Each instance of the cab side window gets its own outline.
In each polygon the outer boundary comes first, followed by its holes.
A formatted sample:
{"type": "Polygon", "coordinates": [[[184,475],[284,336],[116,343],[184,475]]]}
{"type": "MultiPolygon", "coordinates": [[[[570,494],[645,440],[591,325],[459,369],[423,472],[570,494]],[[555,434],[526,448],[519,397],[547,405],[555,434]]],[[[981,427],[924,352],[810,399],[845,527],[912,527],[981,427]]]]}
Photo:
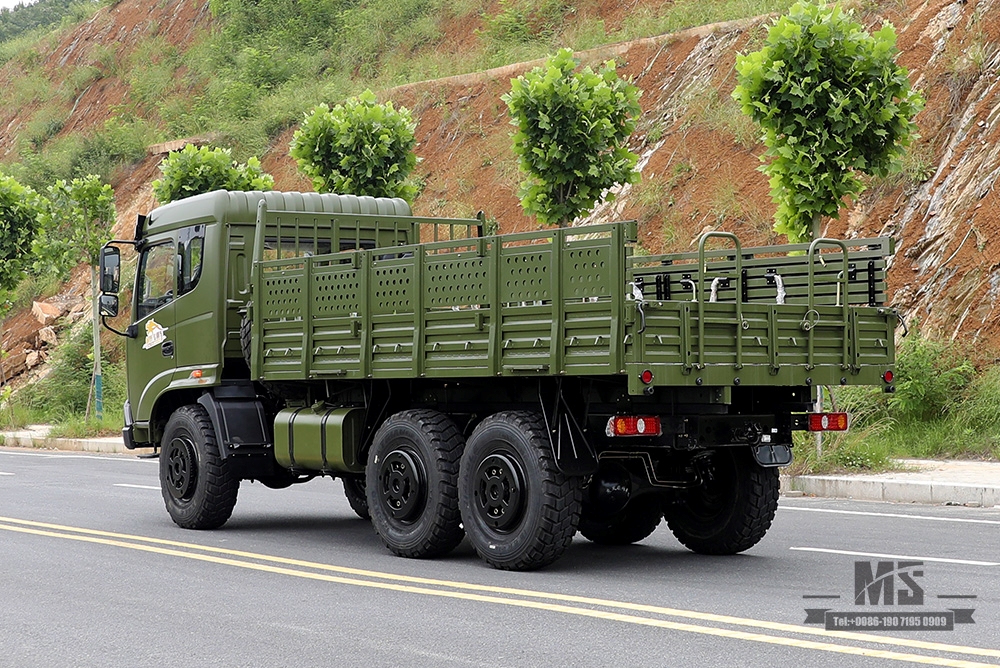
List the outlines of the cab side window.
{"type": "Polygon", "coordinates": [[[179,295],[183,295],[193,290],[197,285],[202,274],[205,226],[199,225],[180,231],[179,265],[180,274],[178,283],[179,289],[179,295]]]}
{"type": "Polygon", "coordinates": [[[174,297],[174,278],[176,273],[175,248],[173,242],[169,242],[149,247],[143,251],[140,262],[139,281],[137,288],[137,320],[141,319],[153,311],[171,302],[174,297]]]}

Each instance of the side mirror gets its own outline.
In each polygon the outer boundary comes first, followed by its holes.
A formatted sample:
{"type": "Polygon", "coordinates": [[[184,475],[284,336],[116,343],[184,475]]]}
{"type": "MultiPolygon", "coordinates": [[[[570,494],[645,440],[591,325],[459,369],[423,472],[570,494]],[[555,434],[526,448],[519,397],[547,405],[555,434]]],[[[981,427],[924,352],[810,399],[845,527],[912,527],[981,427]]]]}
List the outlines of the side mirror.
{"type": "Polygon", "coordinates": [[[101,294],[99,298],[99,312],[102,317],[116,317],[119,312],[119,302],[117,294],[101,294]]]}
{"type": "MultiPolygon", "coordinates": [[[[118,248],[114,246],[105,246],[101,248],[100,263],[100,291],[103,293],[117,294],[119,290],[120,276],[120,252],[118,248]]],[[[102,297],[101,304],[102,313],[104,309],[104,301],[102,297]]],[[[115,314],[117,314],[117,300],[115,300],[115,314]]]]}

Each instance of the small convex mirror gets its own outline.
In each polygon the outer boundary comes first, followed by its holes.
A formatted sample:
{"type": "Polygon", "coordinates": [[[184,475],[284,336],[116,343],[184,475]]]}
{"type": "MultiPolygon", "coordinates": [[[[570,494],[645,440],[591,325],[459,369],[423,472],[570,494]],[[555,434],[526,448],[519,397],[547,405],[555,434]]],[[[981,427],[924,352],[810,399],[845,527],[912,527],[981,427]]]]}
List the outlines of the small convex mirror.
{"type": "MultiPolygon", "coordinates": [[[[118,248],[113,246],[105,246],[101,249],[100,264],[100,284],[101,292],[115,294],[119,291],[120,273],[120,252],[118,248]]],[[[104,311],[104,301],[102,298],[101,305],[101,310],[104,311]]],[[[115,305],[115,311],[117,314],[117,299],[115,305]]]]}
{"type": "Polygon", "coordinates": [[[99,312],[102,317],[117,317],[119,310],[119,302],[117,294],[101,294],[99,298],[99,312]]]}

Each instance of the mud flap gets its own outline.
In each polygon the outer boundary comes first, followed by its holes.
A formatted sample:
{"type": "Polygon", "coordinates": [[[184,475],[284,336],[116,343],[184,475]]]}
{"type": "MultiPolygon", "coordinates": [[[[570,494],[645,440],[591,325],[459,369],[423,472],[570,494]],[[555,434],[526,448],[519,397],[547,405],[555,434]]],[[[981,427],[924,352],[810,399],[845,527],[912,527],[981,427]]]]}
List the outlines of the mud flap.
{"type": "Polygon", "coordinates": [[[754,457],[758,464],[763,467],[781,467],[789,465],[792,461],[793,457],[792,450],[790,445],[781,445],[763,444],[750,447],[754,457]]]}
{"type": "Polygon", "coordinates": [[[591,475],[598,470],[598,462],[596,454],[563,391],[562,380],[560,377],[555,389],[554,407],[547,412],[541,382],[539,386],[540,405],[556,466],[563,473],[570,476],[591,475]]]}
{"type": "Polygon", "coordinates": [[[270,428],[263,408],[251,385],[223,385],[203,394],[198,401],[207,411],[212,422],[220,447],[220,455],[225,458],[233,454],[252,454],[262,451],[269,451],[271,447],[270,428]]]}

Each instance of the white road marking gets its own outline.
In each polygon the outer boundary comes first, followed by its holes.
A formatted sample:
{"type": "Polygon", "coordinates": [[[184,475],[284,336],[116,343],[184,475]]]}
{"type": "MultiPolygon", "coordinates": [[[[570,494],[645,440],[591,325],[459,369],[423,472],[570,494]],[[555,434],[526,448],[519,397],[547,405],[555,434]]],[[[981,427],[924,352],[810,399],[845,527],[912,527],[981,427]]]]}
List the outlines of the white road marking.
{"type": "Polygon", "coordinates": [[[791,550],[866,557],[899,560],[933,562],[948,563],[989,567],[1000,566],[1000,562],[992,562],[946,558],[905,555],[898,555],[839,550],[825,548],[803,547],[793,547],[788,548],[791,550]]]}
{"type": "Polygon", "coordinates": [[[15,475],[14,473],[4,472],[0,472],[0,476],[11,476],[15,475]]]}
{"type": "Polygon", "coordinates": [[[158,462],[154,459],[140,459],[134,456],[122,456],[117,453],[108,453],[104,456],[96,455],[65,454],[61,454],[42,452],[20,452],[9,450],[0,450],[0,455],[22,456],[29,457],[51,458],[74,459],[90,459],[104,461],[145,462],[158,462]]]}
{"type": "Polygon", "coordinates": [[[118,483],[113,485],[117,487],[132,488],[140,489],[155,490],[159,491],[161,487],[155,486],[132,484],[118,483]]]}
{"type": "Polygon", "coordinates": [[[964,523],[971,523],[993,525],[1000,525],[1000,520],[992,520],[919,515],[896,513],[886,513],[818,508],[810,508],[798,506],[779,506],[779,510],[787,510],[863,516],[915,519],[937,521],[964,523]]]}

